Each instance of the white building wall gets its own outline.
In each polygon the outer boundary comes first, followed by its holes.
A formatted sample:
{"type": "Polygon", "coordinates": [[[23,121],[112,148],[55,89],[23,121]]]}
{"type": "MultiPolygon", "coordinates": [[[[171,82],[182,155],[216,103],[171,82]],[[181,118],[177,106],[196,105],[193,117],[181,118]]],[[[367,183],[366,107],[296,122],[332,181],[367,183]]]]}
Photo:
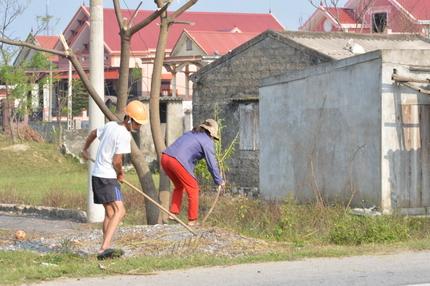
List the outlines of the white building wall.
{"type": "Polygon", "coordinates": [[[404,135],[398,119],[401,104],[410,103],[429,104],[428,98],[411,89],[397,86],[391,79],[393,68],[406,73],[411,65],[430,65],[424,58],[430,59],[430,51],[393,51],[377,51],[314,67],[261,80],[260,97],[260,188],[262,197],[268,199],[278,199],[288,196],[290,192],[300,200],[313,200],[323,197],[331,200],[352,201],[352,205],[365,207],[380,206],[386,209],[392,207],[394,189],[397,196],[408,191],[401,188],[409,178],[405,178],[406,174],[402,169],[406,156],[398,151],[404,135]],[[397,176],[393,170],[399,170],[397,176]]]}

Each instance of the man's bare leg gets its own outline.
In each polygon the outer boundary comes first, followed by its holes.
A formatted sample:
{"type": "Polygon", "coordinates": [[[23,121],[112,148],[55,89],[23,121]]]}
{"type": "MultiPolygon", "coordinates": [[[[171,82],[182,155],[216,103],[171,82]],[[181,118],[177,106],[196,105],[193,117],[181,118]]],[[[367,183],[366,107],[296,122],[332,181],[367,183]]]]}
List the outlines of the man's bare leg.
{"type": "Polygon", "coordinates": [[[110,247],[111,241],[116,230],[121,221],[125,214],[125,209],[122,201],[116,201],[104,204],[105,209],[105,219],[103,223],[103,242],[101,247],[98,253],[101,253],[110,247]]]}

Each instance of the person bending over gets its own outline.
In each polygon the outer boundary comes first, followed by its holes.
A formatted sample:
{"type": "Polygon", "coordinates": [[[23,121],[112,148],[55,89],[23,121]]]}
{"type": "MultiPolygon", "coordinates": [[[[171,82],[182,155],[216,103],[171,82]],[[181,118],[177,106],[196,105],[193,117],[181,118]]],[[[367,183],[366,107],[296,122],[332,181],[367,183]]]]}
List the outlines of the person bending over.
{"type": "MultiPolygon", "coordinates": [[[[188,225],[193,226],[200,225],[197,221],[198,217],[199,191],[199,186],[193,172],[198,160],[205,158],[208,169],[211,174],[215,184],[223,186],[225,185],[220,173],[215,155],[215,145],[212,139],[219,140],[217,135],[218,129],[218,125],[216,121],[212,119],[206,119],[203,124],[196,126],[190,131],[185,133],[167,148],[163,153],[161,159],[161,166],[174,185],[170,210],[171,213],[176,214],[180,213],[184,189],[186,190],[188,197],[188,225]]],[[[174,220],[170,216],[169,220],[174,220]]]]}

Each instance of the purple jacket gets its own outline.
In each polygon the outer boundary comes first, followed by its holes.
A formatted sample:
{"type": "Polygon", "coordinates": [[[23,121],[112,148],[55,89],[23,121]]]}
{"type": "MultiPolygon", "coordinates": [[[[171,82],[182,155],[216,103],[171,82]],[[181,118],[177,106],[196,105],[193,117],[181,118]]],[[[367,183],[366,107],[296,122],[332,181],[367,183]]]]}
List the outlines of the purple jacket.
{"type": "Polygon", "coordinates": [[[195,178],[195,176],[193,172],[198,160],[205,158],[207,163],[208,169],[214,180],[215,184],[219,185],[223,183],[215,156],[215,145],[211,138],[205,133],[189,131],[185,133],[167,148],[163,153],[168,155],[177,159],[186,170],[195,178]]]}

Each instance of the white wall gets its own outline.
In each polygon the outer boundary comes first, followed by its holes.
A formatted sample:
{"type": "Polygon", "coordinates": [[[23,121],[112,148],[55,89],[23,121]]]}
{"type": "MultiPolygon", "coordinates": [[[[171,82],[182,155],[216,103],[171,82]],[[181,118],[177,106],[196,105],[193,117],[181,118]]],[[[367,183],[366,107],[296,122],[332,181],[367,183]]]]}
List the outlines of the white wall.
{"type": "MultiPolygon", "coordinates": [[[[391,78],[394,68],[402,75],[421,79],[430,78],[430,74],[411,72],[410,67],[415,65],[430,66],[430,51],[402,50],[387,50],[373,52],[322,65],[261,80],[260,98],[260,189],[262,197],[268,199],[279,199],[287,196],[291,191],[300,200],[315,199],[321,195],[332,200],[347,202],[352,198],[352,206],[367,207],[374,206],[381,207],[386,210],[395,207],[424,210],[430,206],[429,182],[427,178],[430,164],[430,151],[424,157],[423,152],[428,149],[423,138],[430,138],[428,128],[423,128],[422,124],[430,125],[418,117],[416,110],[425,110],[430,103],[427,95],[419,94],[415,90],[396,84],[391,78]],[[417,114],[408,115],[403,111],[406,105],[408,109],[417,114]],[[415,152],[402,152],[407,146],[415,152]],[[428,160],[429,164],[424,164],[422,160],[428,160]]],[[[423,112],[420,116],[430,117],[429,112],[423,112]]]]}
{"type": "MultiPolygon", "coordinates": [[[[326,64],[278,76],[263,80],[260,89],[260,161],[260,185],[261,195],[265,198],[278,198],[286,197],[290,191],[299,199],[315,199],[316,194],[330,192],[330,197],[341,196],[345,199],[349,194],[349,181],[350,151],[366,144],[365,151],[370,160],[366,164],[367,170],[374,169],[366,174],[373,179],[365,181],[366,189],[374,189],[377,185],[378,156],[379,130],[378,126],[380,105],[379,96],[366,97],[363,93],[366,88],[369,93],[379,94],[379,86],[380,62],[376,56],[369,59],[363,56],[350,59],[326,64]],[[365,68],[367,72],[358,72],[365,68]]],[[[364,159],[360,158],[360,164],[364,159]]]]}

